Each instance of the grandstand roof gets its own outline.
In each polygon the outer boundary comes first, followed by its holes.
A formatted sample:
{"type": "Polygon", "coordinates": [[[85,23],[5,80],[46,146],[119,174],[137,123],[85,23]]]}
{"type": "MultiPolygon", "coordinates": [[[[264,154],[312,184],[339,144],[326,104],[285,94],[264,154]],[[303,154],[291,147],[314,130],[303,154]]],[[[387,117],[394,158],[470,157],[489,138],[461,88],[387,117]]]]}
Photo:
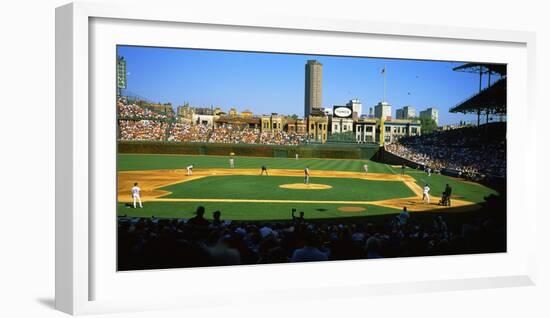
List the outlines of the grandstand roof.
{"type": "Polygon", "coordinates": [[[505,76],[507,72],[506,64],[501,64],[479,63],[466,63],[464,64],[453,68],[454,71],[474,73],[480,73],[486,74],[490,73],[493,74],[498,74],[502,76],[505,76]]]}
{"type": "Polygon", "coordinates": [[[506,90],[507,86],[506,76],[485,89],[465,100],[450,109],[449,111],[455,113],[466,113],[477,112],[478,110],[489,111],[498,114],[506,114],[507,98],[506,90]]]}

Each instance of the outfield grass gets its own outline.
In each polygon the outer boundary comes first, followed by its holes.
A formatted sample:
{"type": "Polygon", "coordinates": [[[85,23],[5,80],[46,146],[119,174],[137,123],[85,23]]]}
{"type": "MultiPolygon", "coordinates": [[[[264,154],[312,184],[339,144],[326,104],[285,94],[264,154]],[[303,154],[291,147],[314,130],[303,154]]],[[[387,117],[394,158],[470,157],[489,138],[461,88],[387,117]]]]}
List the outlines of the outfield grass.
{"type": "Polygon", "coordinates": [[[303,190],[279,188],[281,184],[303,183],[303,178],[299,177],[269,176],[213,176],[172,185],[162,188],[173,193],[162,198],[206,198],[229,199],[254,199],[328,201],[369,201],[409,197],[415,194],[401,181],[379,181],[345,178],[319,177],[312,177],[310,182],[332,186],[332,189],[314,190],[303,190]]]}
{"type": "MultiPolygon", "coordinates": [[[[352,171],[363,171],[363,165],[367,162],[370,172],[379,173],[394,173],[387,165],[367,160],[339,159],[306,159],[280,158],[248,157],[235,157],[235,168],[244,169],[252,169],[257,168],[259,172],[262,165],[266,165],[268,169],[304,169],[306,166],[313,170],[352,171]]],[[[160,169],[185,169],[188,165],[193,164],[198,169],[221,168],[229,168],[229,156],[203,156],[181,155],[160,155],[138,154],[119,154],[117,165],[119,171],[149,170],[160,169]]]]}

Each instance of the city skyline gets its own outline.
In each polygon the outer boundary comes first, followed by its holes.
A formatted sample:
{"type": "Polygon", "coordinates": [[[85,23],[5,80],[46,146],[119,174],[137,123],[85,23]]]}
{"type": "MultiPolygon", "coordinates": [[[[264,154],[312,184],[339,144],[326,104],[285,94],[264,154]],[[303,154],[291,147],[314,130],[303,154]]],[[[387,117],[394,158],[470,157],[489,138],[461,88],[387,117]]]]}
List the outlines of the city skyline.
{"type": "MultiPolygon", "coordinates": [[[[383,99],[383,85],[382,68],[387,70],[387,102],[392,105],[392,117],[395,118],[395,110],[409,105],[415,108],[418,116],[420,111],[433,107],[439,109],[439,125],[455,124],[461,121],[473,121],[476,115],[450,114],[448,109],[479,91],[479,76],[467,73],[453,72],[452,68],[463,63],[459,62],[448,62],[312,55],[162,48],[127,46],[118,46],[117,53],[125,58],[127,65],[128,91],[157,102],[173,104],[174,108],[185,103],[198,107],[220,107],[225,110],[235,107],[240,111],[247,109],[256,114],[278,113],[288,115],[296,114],[303,118],[305,92],[304,85],[305,80],[304,67],[308,60],[316,60],[323,64],[323,99],[322,106],[331,108],[335,105],[342,105],[356,98],[361,100],[364,115],[383,99]]],[[[487,86],[488,80],[484,79],[483,87],[487,86]]]]}

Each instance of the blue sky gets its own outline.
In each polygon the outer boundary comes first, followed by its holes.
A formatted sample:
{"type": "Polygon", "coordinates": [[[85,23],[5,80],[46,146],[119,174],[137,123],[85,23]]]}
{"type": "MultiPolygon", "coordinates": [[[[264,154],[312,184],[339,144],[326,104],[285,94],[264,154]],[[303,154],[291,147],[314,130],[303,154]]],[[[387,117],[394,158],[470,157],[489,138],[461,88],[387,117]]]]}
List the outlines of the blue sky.
{"type": "MultiPolygon", "coordinates": [[[[346,104],[350,99],[359,98],[363,105],[363,113],[368,113],[368,109],[383,99],[383,78],[381,71],[385,66],[387,70],[387,100],[392,106],[392,115],[395,116],[395,110],[408,104],[416,108],[417,113],[429,107],[437,107],[440,112],[439,124],[454,124],[461,120],[474,121],[475,115],[449,114],[448,109],[477,92],[479,88],[479,75],[451,71],[453,67],[462,63],[446,62],[305,55],[162,48],[119,46],[117,52],[127,60],[128,91],[156,102],[171,102],[174,106],[183,105],[186,101],[192,106],[203,107],[218,106],[225,110],[235,106],[239,111],[248,109],[257,114],[276,112],[282,114],[296,114],[303,117],[305,63],[310,59],[315,59],[323,63],[323,107],[346,104]]],[[[486,79],[482,85],[487,86],[486,79]]]]}

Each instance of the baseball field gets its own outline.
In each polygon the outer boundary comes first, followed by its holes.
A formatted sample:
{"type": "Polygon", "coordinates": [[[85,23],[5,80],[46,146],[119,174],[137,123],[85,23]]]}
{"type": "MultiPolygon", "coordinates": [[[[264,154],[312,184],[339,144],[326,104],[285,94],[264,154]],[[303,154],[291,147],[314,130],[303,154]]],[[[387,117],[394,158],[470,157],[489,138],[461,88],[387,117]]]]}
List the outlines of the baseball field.
{"type": "Polygon", "coordinates": [[[221,210],[223,220],[286,220],[291,218],[291,211],[294,207],[299,212],[304,212],[307,219],[319,219],[367,216],[399,213],[405,205],[411,213],[456,211],[475,211],[487,195],[497,193],[488,187],[468,181],[436,174],[429,176],[423,171],[407,168],[402,176],[401,167],[365,160],[343,159],[302,159],[288,158],[234,157],[235,168],[229,168],[229,156],[137,154],[118,154],[118,197],[117,214],[126,216],[185,218],[192,217],[197,207],[201,205],[207,209],[206,217],[211,219],[213,210],[221,210]],[[136,181],[142,191],[143,208],[133,209],[130,190],[136,181]],[[452,207],[437,205],[447,183],[453,188],[452,207]],[[427,183],[430,188],[431,203],[422,201],[422,188],[427,183]],[[307,166],[310,171],[309,184],[304,184],[304,170],[307,166]],[[187,175],[186,166],[193,165],[192,175],[187,175]],[[268,175],[261,175],[261,166],[266,166],[268,175]],[[368,174],[362,167],[368,164],[368,174]]]}

